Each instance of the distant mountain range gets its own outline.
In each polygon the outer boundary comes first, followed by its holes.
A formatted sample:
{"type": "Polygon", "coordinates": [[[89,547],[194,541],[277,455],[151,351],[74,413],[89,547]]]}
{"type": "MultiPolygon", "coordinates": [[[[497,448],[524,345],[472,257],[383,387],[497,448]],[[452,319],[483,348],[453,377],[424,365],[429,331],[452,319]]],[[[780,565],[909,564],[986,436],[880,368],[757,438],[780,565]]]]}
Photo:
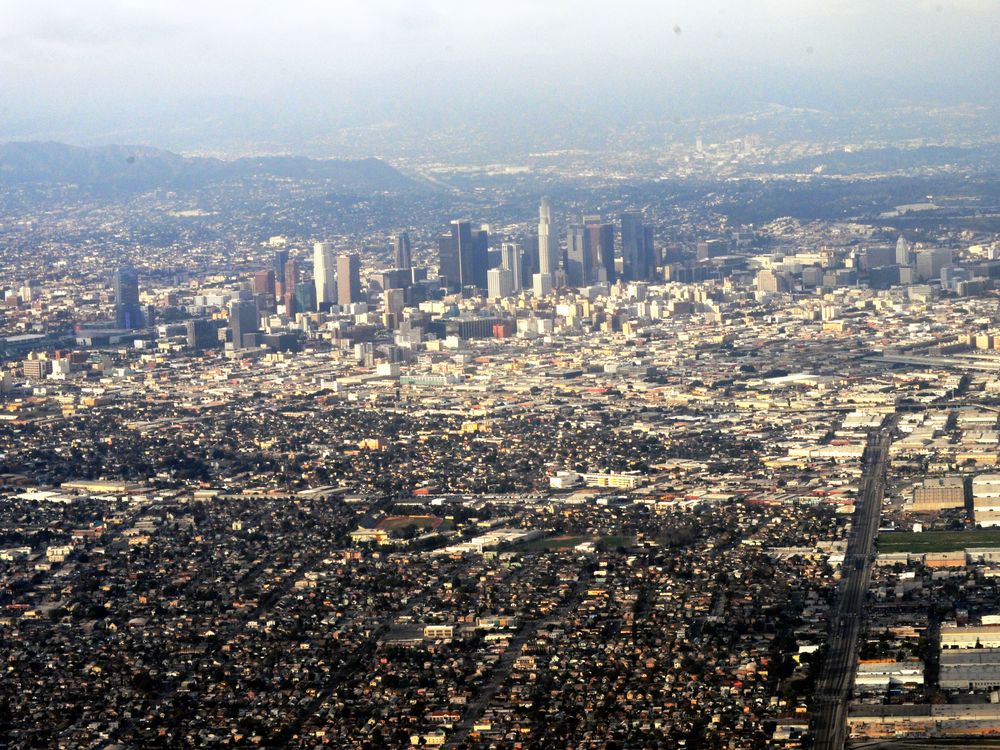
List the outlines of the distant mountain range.
{"type": "Polygon", "coordinates": [[[905,149],[893,147],[845,151],[841,150],[760,167],[757,171],[772,173],[812,173],[832,175],[854,175],[883,173],[924,168],[938,169],[950,165],[964,169],[987,170],[995,173],[1000,156],[1000,144],[994,142],[971,146],[925,146],[905,149]]]}
{"type": "Polygon", "coordinates": [[[331,191],[358,194],[416,189],[418,184],[379,159],[341,160],[283,156],[243,158],[231,160],[203,157],[186,157],[170,152],[149,147],[116,145],[86,148],[51,142],[12,142],[0,145],[0,186],[76,185],[82,189],[102,193],[137,193],[159,188],[180,189],[196,187],[207,183],[274,178],[309,180],[326,183],[331,191]]]}

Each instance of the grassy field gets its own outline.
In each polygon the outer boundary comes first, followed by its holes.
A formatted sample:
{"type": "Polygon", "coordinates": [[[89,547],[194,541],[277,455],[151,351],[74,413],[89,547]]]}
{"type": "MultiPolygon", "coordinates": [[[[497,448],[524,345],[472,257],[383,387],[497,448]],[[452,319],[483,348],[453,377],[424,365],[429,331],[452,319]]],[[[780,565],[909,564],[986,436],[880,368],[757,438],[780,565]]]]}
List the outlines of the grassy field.
{"type": "Polygon", "coordinates": [[[598,548],[614,550],[618,547],[623,547],[627,548],[633,546],[636,540],[635,536],[626,536],[609,536],[601,537],[598,541],[598,548]]]}
{"type": "Polygon", "coordinates": [[[609,536],[596,538],[587,536],[552,536],[519,545],[516,549],[520,552],[532,552],[571,548],[585,542],[596,542],[597,546],[603,549],[613,549],[620,546],[627,547],[634,543],[635,538],[630,536],[609,536]]]}
{"type": "Polygon", "coordinates": [[[390,516],[380,520],[375,527],[381,529],[391,532],[396,532],[401,531],[407,528],[414,528],[420,530],[435,529],[446,530],[451,526],[448,522],[434,516],[390,516]]]}
{"type": "Polygon", "coordinates": [[[588,537],[584,536],[554,536],[532,541],[516,547],[517,551],[522,552],[533,552],[569,548],[573,547],[581,543],[592,540],[588,537]]]}
{"type": "Polygon", "coordinates": [[[915,553],[956,551],[971,547],[1000,547],[1000,529],[986,529],[984,530],[952,531],[934,531],[918,533],[898,532],[879,534],[877,544],[879,552],[910,552],[915,553]]]}

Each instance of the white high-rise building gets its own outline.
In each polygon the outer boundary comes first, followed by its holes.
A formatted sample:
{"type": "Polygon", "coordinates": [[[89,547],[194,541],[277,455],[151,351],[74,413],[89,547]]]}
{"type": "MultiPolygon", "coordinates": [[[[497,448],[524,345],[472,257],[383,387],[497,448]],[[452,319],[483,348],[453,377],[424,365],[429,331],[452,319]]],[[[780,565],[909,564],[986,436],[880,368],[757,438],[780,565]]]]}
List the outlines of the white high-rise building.
{"type": "Polygon", "coordinates": [[[915,265],[917,276],[920,281],[926,281],[939,278],[942,267],[952,264],[952,251],[948,248],[927,248],[917,251],[915,265]]]}
{"type": "Polygon", "coordinates": [[[314,279],[317,305],[332,304],[337,304],[337,291],[335,273],[335,260],[333,243],[317,242],[314,246],[313,256],[314,272],[314,279]]]}
{"type": "Polygon", "coordinates": [[[540,204],[539,215],[538,236],[539,270],[541,274],[551,277],[555,270],[557,265],[552,239],[551,228],[551,209],[548,197],[543,197],[540,204]]]}
{"type": "Polygon", "coordinates": [[[536,298],[542,298],[548,296],[552,290],[552,279],[551,275],[539,273],[533,275],[533,293],[536,298]]]}
{"type": "Polygon", "coordinates": [[[487,274],[488,288],[488,298],[495,299],[509,297],[514,294],[513,272],[502,268],[495,268],[489,270],[487,274]]]}
{"type": "Polygon", "coordinates": [[[520,291],[524,287],[521,276],[522,256],[522,251],[520,245],[513,243],[503,243],[501,247],[501,268],[511,272],[512,276],[514,292],[520,291]]]}

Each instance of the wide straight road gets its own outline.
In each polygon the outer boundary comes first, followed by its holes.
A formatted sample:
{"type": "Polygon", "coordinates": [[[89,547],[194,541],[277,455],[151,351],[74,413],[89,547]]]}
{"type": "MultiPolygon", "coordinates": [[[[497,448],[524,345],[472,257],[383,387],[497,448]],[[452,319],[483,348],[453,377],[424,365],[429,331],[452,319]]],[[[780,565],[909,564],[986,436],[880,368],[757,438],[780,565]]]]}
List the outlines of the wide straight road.
{"type": "Polygon", "coordinates": [[[851,694],[858,655],[859,636],[862,630],[864,605],[869,584],[884,491],[888,452],[895,421],[893,417],[888,425],[869,434],[863,461],[863,471],[843,568],[843,573],[832,618],[826,659],[819,677],[814,698],[812,722],[816,750],[842,750],[846,740],[847,708],[851,694]]]}
{"type": "Polygon", "coordinates": [[[582,570],[574,588],[554,612],[544,619],[533,620],[525,623],[511,640],[499,660],[494,666],[484,685],[480,688],[474,700],[465,708],[461,721],[454,726],[443,746],[443,750],[453,750],[460,747],[466,740],[476,722],[483,716],[490,702],[513,671],[514,662],[521,652],[523,646],[544,625],[552,625],[562,620],[578,605],[592,578],[592,570],[582,570]]]}

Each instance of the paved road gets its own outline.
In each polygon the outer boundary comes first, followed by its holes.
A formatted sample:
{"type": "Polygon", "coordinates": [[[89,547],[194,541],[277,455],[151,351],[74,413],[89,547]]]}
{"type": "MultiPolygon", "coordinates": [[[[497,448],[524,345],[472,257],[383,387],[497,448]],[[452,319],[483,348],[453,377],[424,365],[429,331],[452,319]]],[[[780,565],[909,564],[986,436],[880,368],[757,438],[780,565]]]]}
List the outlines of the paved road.
{"type": "MultiPolygon", "coordinates": [[[[404,615],[412,617],[418,608],[439,594],[437,587],[431,587],[409,601],[404,610],[391,613],[373,628],[339,669],[324,679],[328,687],[321,689],[310,699],[300,704],[297,715],[271,742],[272,747],[285,747],[300,737],[302,730],[327,702],[334,690],[365,667],[365,662],[375,656],[379,642],[404,615]]],[[[465,720],[459,726],[466,727],[463,739],[485,708],[486,702],[495,694],[520,651],[520,647],[538,628],[542,621],[526,623],[511,642],[509,663],[504,662],[507,652],[494,668],[477,701],[467,708],[465,720]],[[475,716],[471,715],[472,710],[477,712],[475,716]]],[[[557,611],[563,615],[575,604],[591,577],[590,571],[581,571],[581,576],[573,593],[557,611]]]]}
{"type": "Polygon", "coordinates": [[[818,681],[814,700],[812,721],[816,750],[841,750],[845,745],[847,712],[858,655],[858,641],[862,630],[864,605],[869,584],[884,491],[888,451],[895,419],[890,425],[869,434],[863,461],[863,472],[843,568],[844,576],[841,582],[831,624],[827,656],[818,681]]]}
{"type": "Polygon", "coordinates": [[[522,646],[544,625],[552,625],[564,619],[577,605],[590,584],[592,571],[583,569],[573,590],[553,613],[546,618],[525,622],[511,640],[499,660],[494,666],[484,685],[479,690],[475,698],[465,709],[461,720],[448,735],[442,750],[454,750],[464,743],[476,722],[483,716],[490,702],[510,675],[516,658],[521,654],[522,646]]]}
{"type": "Polygon", "coordinates": [[[867,361],[876,363],[899,364],[937,368],[951,368],[965,371],[974,370],[990,372],[996,372],[1000,367],[1000,363],[988,360],[968,357],[934,356],[919,355],[877,355],[864,358],[867,361]]]}
{"type": "Polygon", "coordinates": [[[291,745],[294,740],[299,739],[303,729],[329,699],[334,689],[359,672],[364,666],[365,662],[375,655],[380,639],[391,631],[392,625],[396,623],[402,615],[412,615],[417,609],[439,593],[436,588],[429,588],[409,601],[404,611],[390,613],[388,617],[374,626],[363,641],[357,646],[342,666],[324,679],[328,687],[321,689],[311,698],[302,702],[295,717],[271,741],[271,747],[285,747],[291,745]]]}

